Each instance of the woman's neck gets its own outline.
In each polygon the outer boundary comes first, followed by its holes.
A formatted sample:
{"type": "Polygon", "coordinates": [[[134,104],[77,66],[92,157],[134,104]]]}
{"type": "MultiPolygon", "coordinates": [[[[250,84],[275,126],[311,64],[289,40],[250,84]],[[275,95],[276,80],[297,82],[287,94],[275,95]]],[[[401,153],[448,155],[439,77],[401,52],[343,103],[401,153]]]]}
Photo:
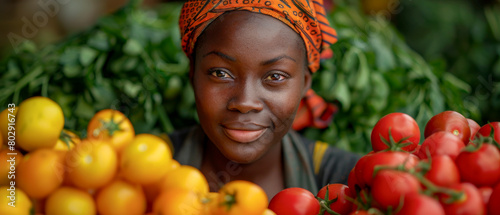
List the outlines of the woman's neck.
{"type": "Polygon", "coordinates": [[[201,170],[209,182],[210,190],[212,192],[216,192],[221,186],[230,181],[239,180],[243,180],[250,181],[257,184],[263,188],[270,199],[271,197],[284,188],[283,164],[281,143],[274,144],[263,157],[252,163],[248,164],[239,164],[227,159],[218,149],[214,144],[208,141],[205,147],[201,170]]]}

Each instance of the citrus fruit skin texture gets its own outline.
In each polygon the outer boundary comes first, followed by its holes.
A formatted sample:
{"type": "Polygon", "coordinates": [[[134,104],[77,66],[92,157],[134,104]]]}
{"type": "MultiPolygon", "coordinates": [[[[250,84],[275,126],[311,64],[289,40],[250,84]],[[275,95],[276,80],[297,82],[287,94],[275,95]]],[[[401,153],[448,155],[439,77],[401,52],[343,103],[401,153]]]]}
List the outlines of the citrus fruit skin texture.
{"type": "Polygon", "coordinates": [[[106,142],[95,140],[84,139],[80,144],[67,153],[65,161],[67,174],[70,183],[80,188],[89,189],[96,189],[101,187],[110,182],[116,174],[118,165],[118,158],[116,153],[112,146],[106,142]]]}
{"type": "Polygon", "coordinates": [[[19,109],[16,116],[15,130],[16,132],[16,144],[23,149],[27,151],[32,151],[41,148],[53,148],[58,140],[64,125],[64,116],[61,107],[55,102],[48,98],[37,96],[25,100],[19,105],[19,109]]]}
{"type": "Polygon", "coordinates": [[[124,148],[120,156],[120,165],[121,175],[126,179],[131,182],[142,184],[146,184],[153,183],[161,179],[170,170],[167,167],[171,166],[172,158],[172,154],[167,144],[160,138],[151,134],[138,134],[131,143],[124,148]]]}
{"type": "Polygon", "coordinates": [[[25,191],[28,196],[35,199],[39,199],[47,197],[51,193],[55,191],[62,184],[64,175],[63,160],[59,153],[50,149],[39,149],[25,155],[19,164],[16,170],[16,185],[21,189],[25,191]]]}
{"type": "Polygon", "coordinates": [[[60,187],[47,198],[45,205],[45,213],[55,215],[96,215],[96,208],[94,200],[90,194],[82,190],[70,187],[60,187]]]}

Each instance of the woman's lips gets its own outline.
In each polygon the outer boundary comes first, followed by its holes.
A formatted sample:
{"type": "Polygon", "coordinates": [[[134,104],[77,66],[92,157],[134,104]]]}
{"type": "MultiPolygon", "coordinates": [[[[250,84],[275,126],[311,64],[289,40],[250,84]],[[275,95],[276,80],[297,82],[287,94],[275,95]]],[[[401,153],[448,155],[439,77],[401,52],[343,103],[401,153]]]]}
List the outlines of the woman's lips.
{"type": "Polygon", "coordinates": [[[247,143],[255,141],[263,135],[267,128],[264,128],[256,130],[242,130],[234,129],[224,128],[224,131],[227,136],[234,141],[242,143],[247,143]]]}

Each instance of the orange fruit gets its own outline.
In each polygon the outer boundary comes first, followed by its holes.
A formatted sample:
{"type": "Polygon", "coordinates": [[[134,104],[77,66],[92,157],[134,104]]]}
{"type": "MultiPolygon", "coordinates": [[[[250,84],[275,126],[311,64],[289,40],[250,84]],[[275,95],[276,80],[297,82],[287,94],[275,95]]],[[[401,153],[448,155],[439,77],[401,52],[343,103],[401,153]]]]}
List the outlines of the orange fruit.
{"type": "Polygon", "coordinates": [[[90,189],[95,189],[103,186],[111,181],[116,174],[117,170],[118,160],[117,155],[113,148],[106,142],[95,140],[84,139],[71,150],[67,153],[65,161],[67,174],[71,184],[75,185],[76,187],[90,189]]]}
{"type": "Polygon", "coordinates": [[[48,215],[96,215],[96,208],[94,200],[90,194],[86,192],[76,188],[63,186],[58,189],[51,194],[47,199],[45,205],[45,213],[48,215]]]}
{"type": "Polygon", "coordinates": [[[172,159],[172,155],[170,150],[165,142],[157,136],[150,134],[140,134],[135,137],[133,141],[123,149],[120,158],[120,170],[124,178],[134,183],[147,184],[155,182],[161,179],[166,174],[169,168],[165,168],[171,166],[172,159]]]}
{"type": "Polygon", "coordinates": [[[90,139],[102,140],[108,142],[119,153],[127,145],[134,139],[135,133],[132,123],[130,121],[124,114],[117,110],[109,109],[105,109],[96,113],[89,122],[87,128],[87,138],[90,139]]]}
{"type": "Polygon", "coordinates": [[[9,185],[10,187],[10,181],[13,181],[16,173],[15,172],[16,168],[21,161],[23,157],[22,153],[17,150],[11,151],[7,148],[5,148],[0,150],[0,186],[5,186],[9,185]],[[11,172],[10,174],[8,173],[11,172]]]}
{"type": "Polygon", "coordinates": [[[170,189],[175,188],[179,188],[191,190],[203,196],[209,192],[209,188],[208,183],[205,177],[201,172],[201,171],[191,166],[185,165],[181,165],[181,166],[169,172],[160,182],[160,190],[164,191],[170,189]]]}
{"type": "Polygon", "coordinates": [[[64,117],[62,109],[57,103],[46,97],[36,96],[37,97],[32,97],[25,100],[19,105],[19,109],[16,116],[15,131],[16,129],[16,143],[23,149],[27,151],[32,151],[41,148],[53,148],[59,137],[64,125],[64,117]]]}
{"type": "Polygon", "coordinates": [[[105,186],[99,190],[96,196],[97,210],[99,214],[104,215],[110,215],[114,214],[119,215],[125,214],[136,215],[143,215],[146,211],[146,198],[142,189],[141,185],[135,185],[125,181],[121,180],[116,180],[105,186]]]}
{"type": "Polygon", "coordinates": [[[197,215],[203,213],[203,206],[200,199],[196,193],[192,191],[178,188],[175,188],[162,192],[155,201],[153,205],[153,214],[168,214],[197,215]]]}
{"type": "Polygon", "coordinates": [[[203,214],[206,215],[210,215],[215,214],[217,207],[217,200],[219,193],[217,192],[210,192],[201,198],[201,201],[203,205],[203,214]]]}
{"type": "Polygon", "coordinates": [[[0,189],[0,196],[3,198],[0,198],[0,214],[11,215],[29,215],[32,207],[32,203],[29,198],[25,192],[18,188],[7,186],[2,186],[0,189]]]}
{"type": "Polygon", "coordinates": [[[15,116],[17,114],[18,108],[19,107],[15,107],[13,108],[7,108],[3,110],[0,114],[0,136],[2,140],[1,142],[3,142],[3,145],[7,145],[9,136],[13,136],[8,134],[9,130],[9,126],[15,127],[13,126],[16,124],[15,117],[12,116],[15,116]],[[12,121],[12,118],[14,118],[14,122],[9,122],[10,119],[12,121]],[[11,109],[12,111],[12,112],[10,111],[11,109]],[[8,115],[11,114],[10,116],[8,115]]]}
{"type": "Polygon", "coordinates": [[[56,150],[64,151],[68,151],[74,148],[75,144],[79,144],[81,141],[81,139],[74,133],[68,130],[64,129],[63,130],[59,138],[56,143],[56,144],[53,149],[56,150]]]}
{"type": "Polygon", "coordinates": [[[62,183],[64,175],[63,161],[61,157],[57,152],[50,149],[39,149],[26,154],[19,164],[16,170],[16,185],[25,192],[30,198],[38,199],[46,197],[60,186],[62,183]]]}

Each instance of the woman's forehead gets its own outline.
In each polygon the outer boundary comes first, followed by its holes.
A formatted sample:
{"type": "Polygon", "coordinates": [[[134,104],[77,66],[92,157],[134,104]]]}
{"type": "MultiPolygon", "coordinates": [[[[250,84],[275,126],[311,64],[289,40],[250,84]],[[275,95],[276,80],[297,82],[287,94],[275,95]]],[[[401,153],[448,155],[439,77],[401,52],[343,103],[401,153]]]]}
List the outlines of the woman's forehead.
{"type": "Polygon", "coordinates": [[[275,18],[267,15],[246,11],[234,11],[223,14],[210,24],[207,27],[200,37],[197,45],[202,46],[205,41],[223,40],[242,40],[246,39],[250,44],[246,44],[252,47],[252,43],[261,42],[267,42],[282,43],[288,46],[294,46],[305,53],[305,47],[304,42],[300,36],[287,25],[275,18]]]}

